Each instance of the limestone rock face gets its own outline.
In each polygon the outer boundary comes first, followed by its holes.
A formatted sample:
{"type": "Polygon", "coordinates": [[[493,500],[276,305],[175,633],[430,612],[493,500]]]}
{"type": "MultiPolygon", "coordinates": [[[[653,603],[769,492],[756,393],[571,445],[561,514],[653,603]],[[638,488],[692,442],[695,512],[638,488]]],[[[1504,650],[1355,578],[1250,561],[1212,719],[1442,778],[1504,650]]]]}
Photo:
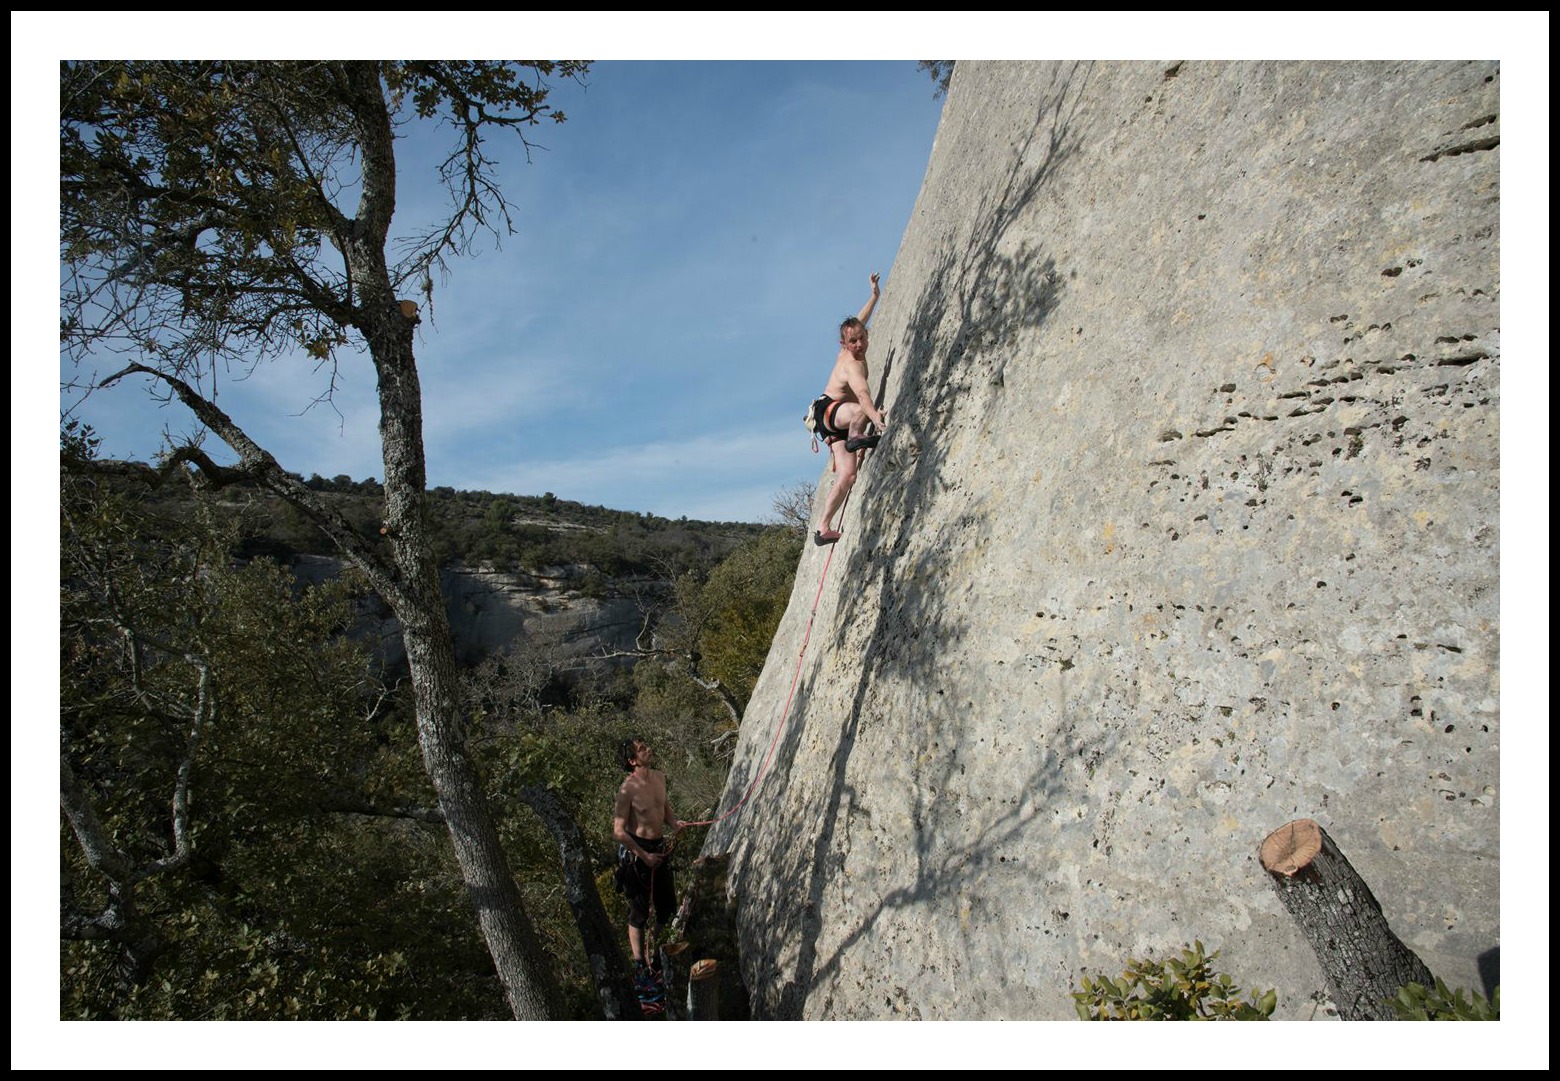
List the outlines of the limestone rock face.
{"type": "Polygon", "coordinates": [[[1374,890],[1393,929],[1452,985],[1480,987],[1479,962],[1498,949],[1498,740],[1499,68],[1495,63],[961,63],[872,335],[873,386],[885,371],[890,432],[864,466],[836,549],[807,548],[790,606],[747,714],[724,808],[749,801],[711,832],[706,851],[728,851],[755,1017],[1071,1018],[1077,980],[1200,938],[1239,983],[1279,989],[1279,1017],[1313,1016],[1322,972],[1256,862],[1262,837],[1296,816],[1318,819],[1374,890]]]}

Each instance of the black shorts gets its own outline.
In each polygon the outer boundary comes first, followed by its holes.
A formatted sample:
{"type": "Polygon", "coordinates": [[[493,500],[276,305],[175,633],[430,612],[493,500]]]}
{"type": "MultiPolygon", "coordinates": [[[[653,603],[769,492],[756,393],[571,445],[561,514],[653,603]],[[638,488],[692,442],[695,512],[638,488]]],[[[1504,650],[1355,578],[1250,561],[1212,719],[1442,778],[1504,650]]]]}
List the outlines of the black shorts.
{"type": "MultiPolygon", "coordinates": [[[[620,857],[616,876],[617,884],[624,894],[629,908],[629,926],[641,929],[646,927],[652,900],[655,911],[657,926],[662,926],[674,917],[677,903],[670,861],[663,861],[659,867],[652,869],[636,856],[631,855],[626,848],[620,845],[620,857]]],[[[664,838],[648,839],[635,837],[636,843],[647,852],[660,854],[664,849],[664,838]]]]}
{"type": "Polygon", "coordinates": [[[842,402],[831,398],[825,394],[818,397],[813,404],[813,414],[815,421],[815,430],[819,436],[830,442],[847,437],[849,430],[837,428],[833,423],[835,413],[842,402]]]}

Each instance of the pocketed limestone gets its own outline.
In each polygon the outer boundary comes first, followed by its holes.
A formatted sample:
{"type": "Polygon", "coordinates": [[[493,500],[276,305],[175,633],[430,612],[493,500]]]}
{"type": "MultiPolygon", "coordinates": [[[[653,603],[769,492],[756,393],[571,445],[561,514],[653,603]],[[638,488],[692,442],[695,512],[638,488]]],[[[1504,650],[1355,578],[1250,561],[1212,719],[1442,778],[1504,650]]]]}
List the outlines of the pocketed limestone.
{"type": "Polygon", "coordinates": [[[755,1017],[1071,1018],[1078,980],[1199,938],[1243,985],[1278,988],[1281,1018],[1317,1015],[1322,972],[1256,863],[1262,837],[1296,816],[1318,819],[1374,890],[1394,931],[1451,985],[1476,987],[1498,953],[1499,66],[1493,63],[1189,63],[960,63],[924,181],[873,329],[873,372],[885,371],[891,427],[853,494],[798,674],[797,658],[828,549],[806,547],[788,612],[745,718],[726,807],[742,795],[780,739],[748,806],[712,831],[705,850],[728,853],[755,1017]]]}

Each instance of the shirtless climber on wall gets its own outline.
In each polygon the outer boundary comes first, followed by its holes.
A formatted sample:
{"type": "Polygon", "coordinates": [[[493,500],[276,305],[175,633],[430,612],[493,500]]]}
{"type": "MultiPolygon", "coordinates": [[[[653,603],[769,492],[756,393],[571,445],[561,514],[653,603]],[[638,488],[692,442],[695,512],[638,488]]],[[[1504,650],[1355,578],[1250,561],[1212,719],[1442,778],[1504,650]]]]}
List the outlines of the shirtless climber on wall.
{"type": "Polygon", "coordinates": [[[840,325],[840,349],[823,395],[816,399],[813,406],[816,433],[829,445],[836,477],[824,505],[821,528],[814,533],[815,545],[834,544],[842,535],[832,525],[856,478],[861,452],[876,445],[887,426],[886,417],[874,405],[869,387],[866,357],[868,342],[867,325],[880,294],[878,273],[870,276],[871,296],[859,313],[840,325]],[[868,423],[876,427],[876,433],[868,434],[868,423]]]}

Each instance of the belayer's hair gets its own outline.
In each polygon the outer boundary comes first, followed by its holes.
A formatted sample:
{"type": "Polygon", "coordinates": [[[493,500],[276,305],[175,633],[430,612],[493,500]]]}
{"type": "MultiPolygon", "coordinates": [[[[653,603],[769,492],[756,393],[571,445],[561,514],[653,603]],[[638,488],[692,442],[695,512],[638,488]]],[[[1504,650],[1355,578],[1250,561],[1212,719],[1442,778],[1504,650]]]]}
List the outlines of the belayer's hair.
{"type": "Polygon", "coordinates": [[[624,738],[620,745],[620,761],[625,772],[632,772],[635,767],[635,759],[637,752],[637,745],[645,741],[637,737],[624,738]]]}

